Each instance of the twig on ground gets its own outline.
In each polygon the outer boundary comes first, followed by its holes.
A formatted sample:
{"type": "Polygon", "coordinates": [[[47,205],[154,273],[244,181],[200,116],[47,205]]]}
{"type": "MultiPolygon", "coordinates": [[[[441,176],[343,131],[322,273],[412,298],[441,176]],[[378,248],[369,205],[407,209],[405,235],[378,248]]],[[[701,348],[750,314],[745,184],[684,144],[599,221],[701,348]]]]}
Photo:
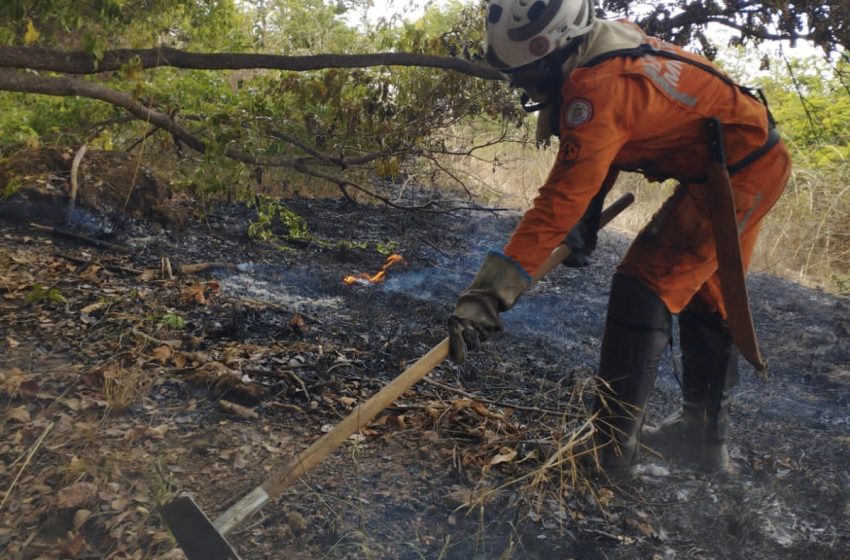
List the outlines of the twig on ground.
{"type": "Polygon", "coordinates": [[[115,251],[125,253],[129,252],[129,248],[125,246],[112,243],[92,238],[84,235],[78,234],[65,230],[53,227],[30,222],[29,225],[32,229],[71,239],[78,240],[101,248],[115,251]]]}
{"type": "Polygon", "coordinates": [[[54,427],[54,422],[51,421],[46,427],[29,452],[24,463],[19,470],[0,503],[0,510],[1,510],[27,466],[49,432],[54,427]]]}
{"type": "Polygon", "coordinates": [[[424,243],[429,246],[436,251],[441,255],[446,258],[453,261],[457,261],[458,259],[457,257],[453,257],[448,254],[441,249],[435,244],[423,237],[419,237],[419,241],[424,243]]]}
{"type": "Polygon", "coordinates": [[[236,265],[228,263],[216,262],[202,262],[198,263],[175,266],[178,274],[191,274],[200,272],[215,268],[223,268],[231,270],[236,269],[236,265]]]}
{"type": "Polygon", "coordinates": [[[257,527],[262,525],[268,521],[268,519],[264,514],[260,514],[258,519],[254,522],[249,524],[243,528],[237,531],[232,532],[231,535],[234,536],[248,533],[257,527]]]}
{"type": "MultiPolygon", "coordinates": [[[[179,349],[183,346],[183,342],[179,340],[164,340],[156,338],[141,331],[135,328],[131,328],[130,333],[137,337],[142,339],[149,343],[150,343],[160,346],[165,345],[171,347],[174,351],[178,352],[189,360],[204,364],[211,362],[211,358],[201,353],[197,352],[185,351],[179,349]]],[[[178,369],[188,369],[186,368],[175,368],[178,369]]]]}
{"type": "Polygon", "coordinates": [[[238,301],[246,305],[251,306],[262,307],[266,307],[283,311],[292,311],[288,307],[281,304],[250,298],[240,298],[238,301]]]}
{"type": "Polygon", "coordinates": [[[489,399],[473,394],[463,390],[437,381],[426,377],[422,380],[427,383],[446,390],[451,391],[471,399],[481,402],[497,406],[530,412],[534,412],[562,417],[566,414],[566,411],[561,411],[536,407],[525,406],[502,402],[489,399]]]}
{"type": "Polygon", "coordinates": [[[161,257],[161,278],[168,280],[173,280],[174,278],[171,262],[169,257],[161,257]]]}
{"type": "MultiPolygon", "coordinates": [[[[292,381],[300,387],[308,401],[310,400],[310,394],[305,383],[295,372],[288,369],[283,369],[275,371],[262,369],[244,369],[243,373],[250,375],[270,377],[276,379],[292,381]]],[[[290,368],[295,367],[305,367],[313,364],[302,364],[294,366],[286,366],[290,368]]]]}
{"type": "Polygon", "coordinates": [[[305,414],[305,410],[297,405],[286,403],[272,402],[268,404],[269,407],[290,410],[303,414],[305,414]]]}
{"type": "Polygon", "coordinates": [[[245,419],[257,419],[259,416],[255,410],[221,398],[218,403],[220,409],[226,412],[245,419]]]}
{"type": "Polygon", "coordinates": [[[288,376],[294,382],[299,385],[304,393],[305,397],[309,402],[310,398],[310,394],[305,383],[294,371],[288,370],[284,370],[284,374],[288,376]]]}
{"type": "MultiPolygon", "coordinates": [[[[239,298],[237,301],[242,304],[247,306],[260,308],[264,307],[286,312],[298,313],[306,322],[320,325],[324,325],[325,323],[314,316],[307,315],[300,311],[294,311],[293,309],[282,304],[250,298],[239,298]]],[[[288,366],[291,367],[302,367],[300,366],[288,366]]]]}
{"type": "Polygon", "coordinates": [[[178,347],[182,345],[182,342],[178,340],[166,340],[158,339],[154,337],[136,329],[137,328],[133,328],[129,331],[134,335],[147,341],[148,342],[156,344],[160,346],[165,345],[172,347],[178,347]]]}
{"type": "Polygon", "coordinates": [[[614,534],[597,529],[593,528],[584,528],[585,531],[597,534],[601,536],[606,537],[613,540],[617,542],[622,542],[622,537],[614,534]]]}

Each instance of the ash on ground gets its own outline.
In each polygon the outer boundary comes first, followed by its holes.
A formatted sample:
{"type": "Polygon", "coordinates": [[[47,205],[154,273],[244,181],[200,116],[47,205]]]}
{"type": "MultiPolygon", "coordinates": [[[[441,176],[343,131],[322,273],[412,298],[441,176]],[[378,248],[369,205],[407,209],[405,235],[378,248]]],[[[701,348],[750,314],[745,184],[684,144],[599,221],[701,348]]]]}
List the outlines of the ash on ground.
{"type": "MultiPolygon", "coordinates": [[[[56,550],[95,554],[141,551],[137,558],[177,553],[155,511],[156,495],[189,489],[211,517],[264,480],[271,468],[306,447],[445,336],[445,321],[459,292],[470,282],[487,250],[502,247],[519,215],[427,215],[327,201],[297,199],[285,202],[306,220],[317,242],[300,242],[282,250],[247,239],[251,208],[224,206],[208,209],[208,223],[172,233],[133,222],[110,240],[133,247],[129,256],[109,255],[68,240],[48,239],[8,224],[0,236],[6,299],[0,312],[0,335],[9,357],[4,367],[5,397],[16,414],[2,440],[0,472],[10,486],[28,449],[44,448],[10,492],[0,531],[0,549],[21,559],[56,550]],[[215,262],[226,266],[174,279],[122,273],[115,265],[138,271],[157,271],[164,255],[184,263],[215,262]],[[407,262],[390,269],[384,283],[346,286],[345,275],[379,271],[389,246],[407,262]],[[138,400],[116,413],[115,371],[138,371],[138,400]],[[24,301],[35,283],[59,288],[66,303],[24,301]],[[98,488],[65,510],[51,511],[56,491],[70,504],[82,479],[98,488]],[[217,404],[232,400],[254,412],[241,417],[217,404]],[[64,262],[62,255],[99,263],[101,268],[64,262]]],[[[505,330],[462,366],[445,363],[430,375],[436,383],[420,383],[303,480],[229,537],[245,558],[574,558],[578,559],[687,558],[850,558],[850,301],[767,275],[750,275],[749,282],[757,326],[771,370],[767,381],[756,379],[742,361],[743,380],[736,392],[730,438],[735,474],[711,477],[646,456],[635,485],[615,488],[573,485],[567,468],[542,470],[549,443],[563,439],[590,399],[575,392],[591,379],[597,360],[611,275],[630,240],[613,229],[604,232],[590,268],[555,270],[505,316],[505,330]]],[[[654,422],[680,406],[676,344],[664,359],[648,413],[654,422]]]]}

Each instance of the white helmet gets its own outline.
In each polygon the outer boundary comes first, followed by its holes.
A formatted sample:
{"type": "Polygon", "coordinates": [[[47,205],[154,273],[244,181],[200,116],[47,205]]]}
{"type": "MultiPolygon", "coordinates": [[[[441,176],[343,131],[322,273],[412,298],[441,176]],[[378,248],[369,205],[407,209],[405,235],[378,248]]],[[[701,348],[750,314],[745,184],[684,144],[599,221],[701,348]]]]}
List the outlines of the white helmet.
{"type": "Polygon", "coordinates": [[[563,48],[573,40],[589,32],[595,19],[594,0],[489,0],[486,24],[487,46],[485,58],[490,65],[501,70],[513,70],[523,67],[543,58],[552,53],[563,48]]]}

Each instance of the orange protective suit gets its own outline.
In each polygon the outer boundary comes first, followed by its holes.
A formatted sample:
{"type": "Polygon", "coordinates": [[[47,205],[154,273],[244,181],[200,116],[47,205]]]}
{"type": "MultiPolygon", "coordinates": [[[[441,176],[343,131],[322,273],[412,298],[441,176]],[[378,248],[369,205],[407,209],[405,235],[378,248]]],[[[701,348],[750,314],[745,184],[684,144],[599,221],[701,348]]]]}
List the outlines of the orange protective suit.
{"type": "MultiPolygon", "coordinates": [[[[563,80],[559,123],[560,149],[549,177],[503,250],[531,275],[579,220],[611,168],[643,172],[650,180],[675,179],[681,183],[629,249],[618,270],[636,276],[658,295],[672,312],[676,314],[692,301],[702,309],[726,314],[716,273],[717,260],[703,180],[709,160],[706,118],[716,117],[723,123],[727,162],[732,166],[765,145],[769,129],[767,108],[752,96],[706,70],[682,61],[657,55],[617,56],[574,70],[563,80]]],[[[731,177],[745,266],[749,263],[762,218],[778,199],[790,174],[790,157],[781,142],[731,177]]],[[[657,50],[671,52],[708,67],[708,60],[648,36],[644,42],[657,50]]]]}

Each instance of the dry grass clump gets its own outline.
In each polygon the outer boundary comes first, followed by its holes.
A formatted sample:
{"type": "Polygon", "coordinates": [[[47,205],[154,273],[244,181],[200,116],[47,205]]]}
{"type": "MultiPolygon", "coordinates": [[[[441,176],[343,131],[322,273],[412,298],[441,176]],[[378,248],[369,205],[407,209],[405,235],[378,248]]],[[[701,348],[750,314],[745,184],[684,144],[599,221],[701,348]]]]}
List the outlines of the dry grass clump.
{"type": "Polygon", "coordinates": [[[829,168],[807,167],[802,157],[798,157],[799,162],[795,167],[784,194],[765,222],[755,265],[762,270],[822,286],[843,293],[850,293],[850,187],[844,179],[850,171],[850,163],[842,162],[829,168]]]}
{"type": "Polygon", "coordinates": [[[516,460],[500,465],[503,481],[495,486],[490,485],[495,459],[482,469],[482,479],[478,488],[466,494],[459,504],[468,511],[489,507],[508,488],[518,489],[514,496],[520,509],[528,512],[528,518],[534,521],[558,511],[574,511],[589,496],[593,496],[611,484],[598,468],[598,450],[594,438],[596,414],[589,409],[589,403],[593,402],[600,383],[596,377],[588,377],[575,382],[566,396],[561,416],[545,416],[546,420],[539,423],[531,422],[522,434],[522,441],[517,448],[520,452],[516,460]]]}
{"type": "MultiPolygon", "coordinates": [[[[850,187],[841,180],[849,171],[850,164],[842,164],[829,169],[808,167],[802,157],[796,155],[791,177],[782,196],[763,222],[762,229],[752,260],[751,270],[780,276],[840,293],[850,293],[850,197],[850,187]]],[[[649,183],[637,175],[627,174],[620,177],[611,199],[624,192],[634,192],[637,201],[612,225],[631,234],[636,234],[671,193],[675,183],[670,181],[661,185],[649,183]]]]}

